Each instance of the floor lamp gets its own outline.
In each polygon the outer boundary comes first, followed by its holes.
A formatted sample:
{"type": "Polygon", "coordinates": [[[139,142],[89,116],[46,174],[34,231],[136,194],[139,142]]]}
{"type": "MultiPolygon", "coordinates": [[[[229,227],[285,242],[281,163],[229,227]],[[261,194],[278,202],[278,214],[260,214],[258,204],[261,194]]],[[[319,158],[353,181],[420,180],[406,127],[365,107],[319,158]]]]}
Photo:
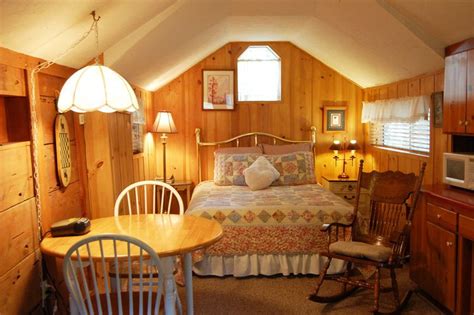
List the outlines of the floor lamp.
{"type": "Polygon", "coordinates": [[[171,112],[165,111],[158,111],[155,121],[153,125],[153,132],[162,134],[160,138],[163,145],[163,181],[167,183],[166,170],[166,146],[168,137],[167,135],[172,133],[176,133],[177,131],[176,127],[173,120],[171,112]]]}

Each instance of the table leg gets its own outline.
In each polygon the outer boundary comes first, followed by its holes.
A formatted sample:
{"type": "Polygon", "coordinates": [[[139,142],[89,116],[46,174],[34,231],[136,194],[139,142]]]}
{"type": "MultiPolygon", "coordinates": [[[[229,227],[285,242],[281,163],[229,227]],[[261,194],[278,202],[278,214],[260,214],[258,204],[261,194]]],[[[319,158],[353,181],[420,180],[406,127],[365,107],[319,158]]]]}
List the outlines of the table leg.
{"type": "Polygon", "coordinates": [[[164,289],[165,295],[164,299],[165,305],[165,314],[175,315],[176,311],[175,306],[176,308],[177,295],[174,277],[173,273],[174,269],[174,257],[162,257],[162,262],[164,278],[164,289]]]}
{"type": "Polygon", "coordinates": [[[192,254],[187,252],[184,256],[185,281],[186,299],[187,313],[188,315],[192,315],[194,314],[193,303],[193,299],[192,278],[192,254]]]}

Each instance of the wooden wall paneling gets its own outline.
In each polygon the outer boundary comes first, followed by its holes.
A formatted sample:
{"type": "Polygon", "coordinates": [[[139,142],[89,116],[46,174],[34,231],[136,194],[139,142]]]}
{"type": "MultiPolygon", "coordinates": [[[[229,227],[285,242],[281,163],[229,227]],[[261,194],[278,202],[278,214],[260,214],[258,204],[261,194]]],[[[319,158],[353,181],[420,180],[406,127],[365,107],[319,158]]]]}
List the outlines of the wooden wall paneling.
{"type": "Polygon", "coordinates": [[[408,86],[408,96],[419,96],[420,94],[420,80],[419,78],[415,78],[417,79],[410,80],[408,86]]]}
{"type": "Polygon", "coordinates": [[[112,215],[114,204],[114,188],[111,184],[112,174],[112,166],[109,158],[111,155],[109,143],[109,137],[107,116],[108,114],[97,112],[85,114],[84,136],[88,182],[89,202],[88,208],[92,218],[97,218],[112,215]]]}
{"type": "Polygon", "coordinates": [[[379,92],[379,99],[383,100],[384,99],[388,99],[389,97],[389,91],[387,86],[383,87],[380,87],[379,92]]]}
{"type": "MultiPolygon", "coordinates": [[[[159,110],[170,109],[177,125],[178,134],[170,135],[168,150],[168,174],[174,173],[177,179],[190,179],[197,183],[197,161],[194,131],[197,126],[202,129],[202,140],[207,141],[222,140],[245,132],[256,131],[266,131],[286,138],[309,139],[309,127],[314,124],[318,128],[317,165],[318,178],[324,173],[331,174],[337,172],[341,165],[335,170],[328,148],[334,136],[322,133],[322,114],[321,109],[323,101],[345,101],[350,106],[356,106],[348,111],[350,136],[354,137],[358,131],[355,120],[361,108],[356,104],[362,100],[362,89],[338,74],[289,42],[274,42],[268,43],[282,59],[282,102],[246,102],[236,103],[234,111],[202,111],[202,69],[235,69],[238,56],[250,45],[255,43],[243,42],[234,42],[224,46],[184,73],[176,79],[153,93],[153,116],[159,110]]],[[[203,148],[202,153],[202,164],[203,178],[213,178],[213,149],[203,148]]],[[[161,146],[158,135],[154,135],[154,144],[158,175],[161,168],[161,146]]]]}
{"type": "Polygon", "coordinates": [[[399,81],[397,85],[397,96],[398,98],[405,97],[409,95],[409,86],[407,81],[399,81]]]}
{"type": "Polygon", "coordinates": [[[440,71],[435,74],[435,90],[433,91],[437,92],[444,91],[444,71],[440,71]]]}
{"type": "Polygon", "coordinates": [[[41,265],[39,258],[39,250],[36,252],[31,254],[20,263],[10,270],[4,275],[0,277],[0,300],[0,314],[29,314],[41,302],[40,276],[39,278],[41,265]]]}
{"type": "Polygon", "coordinates": [[[388,98],[396,98],[398,95],[398,88],[396,84],[390,84],[388,87],[388,98]]]}
{"type": "Polygon", "coordinates": [[[431,95],[435,90],[435,75],[430,75],[432,76],[426,76],[421,78],[420,81],[420,91],[419,95],[431,95]]]}

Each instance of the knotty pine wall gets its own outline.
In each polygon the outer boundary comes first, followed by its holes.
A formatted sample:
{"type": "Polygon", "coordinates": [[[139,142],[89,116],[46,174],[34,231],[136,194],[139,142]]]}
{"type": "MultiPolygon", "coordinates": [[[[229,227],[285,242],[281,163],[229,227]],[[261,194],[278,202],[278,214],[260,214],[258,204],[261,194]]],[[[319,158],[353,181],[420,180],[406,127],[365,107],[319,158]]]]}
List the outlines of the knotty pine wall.
{"type": "MultiPolygon", "coordinates": [[[[450,140],[449,136],[443,133],[441,128],[435,128],[433,123],[434,119],[432,117],[431,122],[431,136],[430,153],[426,155],[419,155],[394,151],[372,146],[366,140],[365,147],[365,170],[376,170],[380,171],[391,170],[399,170],[403,172],[418,172],[422,162],[427,162],[427,168],[425,173],[424,184],[442,183],[442,153],[448,151],[450,144],[450,140]]],[[[381,86],[365,89],[365,99],[369,101],[374,101],[380,99],[398,98],[409,96],[430,95],[434,92],[444,91],[444,70],[440,70],[435,72],[381,86]]],[[[365,139],[370,139],[368,124],[364,124],[365,139]]]]}
{"type": "MultiPolygon", "coordinates": [[[[290,139],[310,139],[310,128],[313,124],[317,129],[317,149],[316,169],[318,182],[322,175],[338,175],[343,167],[339,162],[336,171],[329,147],[334,137],[341,139],[344,136],[357,139],[363,143],[363,129],[359,121],[363,91],[360,87],[289,42],[233,42],[225,45],[168,84],[153,93],[153,110],[150,117],[154,117],[159,110],[171,110],[179,133],[169,135],[167,151],[167,174],[173,174],[177,180],[184,179],[191,180],[196,184],[198,180],[196,144],[194,131],[198,127],[202,129],[201,138],[203,142],[223,140],[246,132],[257,131],[267,132],[290,139]],[[256,102],[235,104],[235,111],[202,111],[202,69],[236,69],[236,59],[248,46],[257,45],[269,45],[282,59],[282,102],[256,102]],[[322,104],[327,103],[345,101],[348,107],[347,132],[343,134],[326,134],[322,132],[322,104]]],[[[212,178],[213,162],[213,150],[203,150],[203,179],[212,178]]],[[[158,174],[162,174],[162,148],[158,135],[152,135],[157,160],[156,169],[158,174]]],[[[355,175],[355,162],[354,167],[348,166],[348,174],[355,175]]],[[[150,119],[148,126],[152,124],[150,119]]]]}

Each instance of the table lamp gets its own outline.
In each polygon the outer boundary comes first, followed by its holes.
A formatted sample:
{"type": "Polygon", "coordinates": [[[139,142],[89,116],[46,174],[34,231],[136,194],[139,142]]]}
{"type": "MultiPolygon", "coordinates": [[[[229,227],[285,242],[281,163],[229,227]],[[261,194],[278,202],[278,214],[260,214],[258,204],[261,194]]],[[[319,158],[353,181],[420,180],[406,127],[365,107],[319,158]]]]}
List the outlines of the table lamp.
{"type": "Polygon", "coordinates": [[[177,130],[173,120],[171,112],[165,111],[158,111],[152,130],[154,132],[162,134],[160,138],[163,145],[163,181],[167,183],[166,170],[166,148],[167,140],[168,136],[166,135],[173,133],[177,133],[177,130]]]}
{"type": "Polygon", "coordinates": [[[342,144],[340,140],[334,140],[329,149],[335,152],[334,153],[333,159],[335,160],[335,164],[337,167],[337,161],[341,159],[343,163],[343,168],[342,173],[337,178],[346,179],[350,177],[345,172],[345,167],[347,163],[347,160],[351,160],[353,166],[353,162],[356,157],[355,154],[356,150],[359,150],[360,148],[356,140],[351,140],[350,139],[349,144],[346,145],[346,139],[342,144]],[[347,158],[346,157],[346,153],[347,151],[351,151],[351,156],[347,158]],[[339,156],[339,151],[341,151],[343,155],[342,160],[339,156]]]}

